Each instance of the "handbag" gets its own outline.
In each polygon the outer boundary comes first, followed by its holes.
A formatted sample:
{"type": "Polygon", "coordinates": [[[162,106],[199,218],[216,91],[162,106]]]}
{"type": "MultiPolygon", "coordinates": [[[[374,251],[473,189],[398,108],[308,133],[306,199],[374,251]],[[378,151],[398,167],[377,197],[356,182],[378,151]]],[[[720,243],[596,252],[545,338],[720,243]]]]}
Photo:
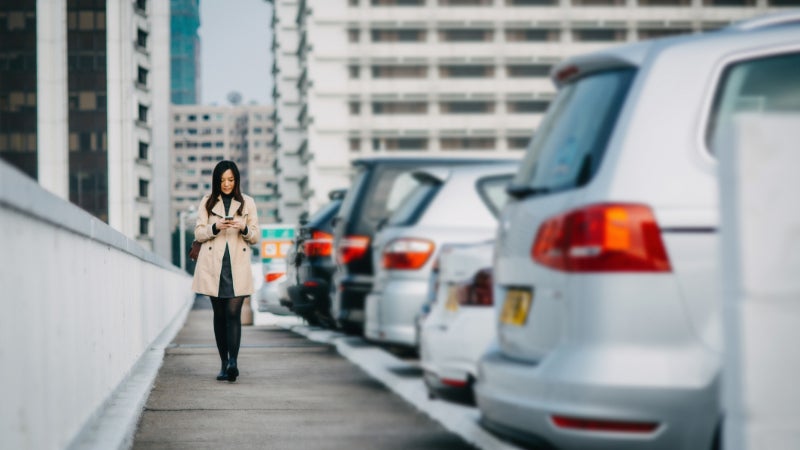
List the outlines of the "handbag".
{"type": "Polygon", "coordinates": [[[196,261],[199,255],[202,243],[196,240],[192,242],[190,250],[188,255],[189,257],[192,261],[196,261]]]}

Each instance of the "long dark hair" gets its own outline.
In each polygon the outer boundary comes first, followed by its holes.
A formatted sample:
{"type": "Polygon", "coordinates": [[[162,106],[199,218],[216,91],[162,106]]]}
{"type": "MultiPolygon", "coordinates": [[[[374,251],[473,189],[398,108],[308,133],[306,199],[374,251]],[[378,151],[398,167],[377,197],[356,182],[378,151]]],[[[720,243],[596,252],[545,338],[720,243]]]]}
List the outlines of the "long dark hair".
{"type": "Polygon", "coordinates": [[[211,187],[212,187],[211,197],[207,200],[205,207],[208,215],[211,216],[213,208],[220,199],[219,198],[222,193],[221,188],[221,178],[223,173],[229,169],[233,172],[235,183],[232,194],[233,198],[240,202],[237,212],[240,216],[242,214],[244,203],[240,188],[240,174],[238,168],[234,162],[229,160],[223,160],[218,163],[213,170],[211,187]]]}

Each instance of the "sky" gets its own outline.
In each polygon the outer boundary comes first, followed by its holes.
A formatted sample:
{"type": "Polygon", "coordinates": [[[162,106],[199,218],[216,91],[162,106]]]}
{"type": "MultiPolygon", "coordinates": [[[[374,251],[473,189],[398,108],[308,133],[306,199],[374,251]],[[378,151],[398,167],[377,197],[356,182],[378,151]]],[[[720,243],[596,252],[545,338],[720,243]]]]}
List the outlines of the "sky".
{"type": "Polygon", "coordinates": [[[272,91],[270,54],[271,36],[270,25],[271,17],[271,4],[264,0],[200,0],[200,27],[198,31],[201,41],[201,103],[208,105],[212,104],[225,105],[229,104],[227,97],[230,92],[237,91],[242,95],[242,103],[271,104],[271,89],[272,91]]]}

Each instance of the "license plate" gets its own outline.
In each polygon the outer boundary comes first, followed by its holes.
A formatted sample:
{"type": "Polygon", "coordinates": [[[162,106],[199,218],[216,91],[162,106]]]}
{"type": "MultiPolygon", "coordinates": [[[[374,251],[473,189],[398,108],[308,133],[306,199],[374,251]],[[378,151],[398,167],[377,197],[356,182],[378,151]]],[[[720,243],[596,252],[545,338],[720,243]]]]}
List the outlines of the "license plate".
{"type": "Polygon", "coordinates": [[[526,323],[532,301],[532,291],[529,289],[512,288],[507,291],[502,311],[500,317],[501,323],[518,326],[522,326],[526,323]]]}
{"type": "Polygon", "coordinates": [[[445,305],[445,309],[449,311],[456,311],[459,309],[458,294],[458,286],[449,286],[447,293],[447,300],[445,305]]]}

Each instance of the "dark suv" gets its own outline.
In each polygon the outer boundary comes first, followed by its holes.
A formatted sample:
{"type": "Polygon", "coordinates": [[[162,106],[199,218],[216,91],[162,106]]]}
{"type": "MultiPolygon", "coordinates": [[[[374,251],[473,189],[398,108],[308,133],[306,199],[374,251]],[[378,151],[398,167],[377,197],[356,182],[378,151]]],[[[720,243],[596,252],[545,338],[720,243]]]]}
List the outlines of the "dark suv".
{"type": "Polygon", "coordinates": [[[289,265],[287,273],[292,279],[287,288],[287,293],[291,301],[293,311],[307,320],[310,324],[333,328],[335,325],[330,314],[330,290],[332,276],[336,268],[332,258],[333,238],[333,221],[341,206],[346,190],[331,190],[329,197],[331,201],[314,213],[310,219],[298,227],[294,248],[287,261],[289,265]]]}
{"type": "Polygon", "coordinates": [[[410,171],[421,167],[495,163],[513,161],[515,158],[414,155],[416,156],[368,157],[353,160],[354,178],[335,220],[333,250],[337,268],[333,278],[331,313],[337,325],[344,331],[351,334],[363,334],[365,296],[371,291],[373,281],[372,240],[380,224],[386,219],[414,185],[410,171]]]}

